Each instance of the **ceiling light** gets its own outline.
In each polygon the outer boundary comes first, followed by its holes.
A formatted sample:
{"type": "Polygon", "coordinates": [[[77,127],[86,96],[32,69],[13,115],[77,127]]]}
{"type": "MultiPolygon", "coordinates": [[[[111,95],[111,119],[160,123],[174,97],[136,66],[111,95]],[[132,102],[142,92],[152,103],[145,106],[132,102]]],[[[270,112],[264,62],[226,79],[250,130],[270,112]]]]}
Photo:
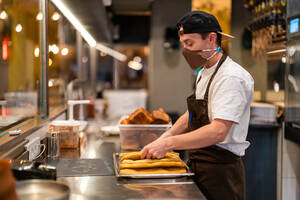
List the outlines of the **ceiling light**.
{"type": "Polygon", "coordinates": [[[274,90],[277,94],[278,93],[280,89],[280,87],[279,83],[275,82],[274,81],[274,86],[273,84],[274,90]]]}
{"type": "Polygon", "coordinates": [[[64,15],[76,29],[76,30],[80,32],[82,36],[90,46],[94,47],[96,46],[96,42],[95,40],[90,34],[83,26],[73,14],[62,2],[61,0],[52,0],[52,1],[56,6],[64,15]]]}
{"type": "Polygon", "coordinates": [[[141,57],[137,56],[136,55],[133,59],[133,61],[141,63],[140,62],[142,61],[141,57]]]}
{"type": "Polygon", "coordinates": [[[4,10],[0,13],[0,19],[4,20],[7,19],[8,15],[7,14],[4,10]]]}
{"type": "Polygon", "coordinates": [[[34,49],[34,55],[35,57],[39,57],[39,48],[38,47],[34,49]]]}
{"type": "Polygon", "coordinates": [[[286,63],[286,57],[284,55],[281,59],[282,63],[286,63]]]}
{"type": "Polygon", "coordinates": [[[51,48],[51,50],[53,53],[54,54],[58,54],[59,50],[58,46],[55,44],[53,44],[51,48]]]}
{"type": "Polygon", "coordinates": [[[61,0],[51,0],[60,11],[69,21],[81,35],[88,44],[92,47],[96,47],[96,49],[97,49],[104,52],[109,55],[121,61],[125,61],[127,58],[125,55],[118,52],[114,50],[99,43],[97,44],[96,40],[90,35],[90,34],[83,26],[79,21],[67,7],[63,4],[61,0]]]}
{"type": "Polygon", "coordinates": [[[49,80],[48,85],[49,87],[53,87],[54,83],[53,85],[53,80],[49,80]]]}
{"type": "Polygon", "coordinates": [[[68,55],[69,51],[68,48],[64,48],[61,50],[61,54],[64,56],[68,55]]]}
{"type": "Polygon", "coordinates": [[[142,64],[138,62],[134,61],[130,61],[129,60],[128,65],[131,69],[137,70],[137,71],[142,69],[142,64]]]}
{"type": "Polygon", "coordinates": [[[52,20],[54,21],[58,21],[60,18],[60,14],[58,12],[54,12],[52,16],[52,20]]]}
{"type": "Polygon", "coordinates": [[[111,56],[121,61],[125,61],[127,58],[128,57],[123,54],[119,53],[119,52],[107,47],[103,45],[98,43],[96,46],[96,49],[99,49],[97,50],[102,51],[111,56]]]}
{"type": "Polygon", "coordinates": [[[277,49],[279,50],[275,50],[267,52],[268,55],[273,54],[281,53],[285,53],[286,51],[286,49],[277,49]]]}
{"type": "Polygon", "coordinates": [[[104,56],[108,55],[104,52],[100,51],[100,56],[104,57],[104,56]]]}
{"type": "Polygon", "coordinates": [[[40,12],[39,12],[36,17],[37,22],[38,21],[41,21],[43,18],[43,14],[40,12]]]}
{"type": "Polygon", "coordinates": [[[53,62],[51,58],[49,58],[48,62],[49,66],[52,66],[53,62]]]}
{"type": "Polygon", "coordinates": [[[17,33],[18,32],[21,32],[22,30],[23,29],[21,24],[17,24],[15,29],[17,33]]]}

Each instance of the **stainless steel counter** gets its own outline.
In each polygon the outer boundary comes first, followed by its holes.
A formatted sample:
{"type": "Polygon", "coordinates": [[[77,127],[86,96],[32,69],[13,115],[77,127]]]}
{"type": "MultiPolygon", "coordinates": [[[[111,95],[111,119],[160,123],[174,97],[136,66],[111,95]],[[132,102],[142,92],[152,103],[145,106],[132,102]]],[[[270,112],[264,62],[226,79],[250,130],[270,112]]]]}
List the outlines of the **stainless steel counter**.
{"type": "MultiPolygon", "coordinates": [[[[148,199],[206,199],[192,180],[187,178],[169,179],[119,179],[114,176],[108,175],[110,176],[95,176],[59,177],[57,181],[63,182],[69,185],[71,190],[71,199],[77,200],[90,199],[148,199]]],[[[60,159],[101,159],[105,160],[109,167],[113,168],[113,161],[112,154],[115,152],[120,152],[120,145],[119,136],[104,136],[96,132],[88,132],[82,136],[81,139],[80,151],[63,151],[60,159]]],[[[57,160],[51,161],[50,159],[48,163],[56,164],[57,160]]]]}
{"type": "Polygon", "coordinates": [[[71,189],[71,199],[110,199],[114,200],[125,199],[189,199],[205,199],[202,194],[194,183],[190,181],[182,181],[182,182],[174,180],[151,180],[147,182],[142,183],[141,181],[129,181],[119,180],[112,176],[91,176],[89,177],[72,177],[60,178],[57,180],[68,184],[71,189]]]}

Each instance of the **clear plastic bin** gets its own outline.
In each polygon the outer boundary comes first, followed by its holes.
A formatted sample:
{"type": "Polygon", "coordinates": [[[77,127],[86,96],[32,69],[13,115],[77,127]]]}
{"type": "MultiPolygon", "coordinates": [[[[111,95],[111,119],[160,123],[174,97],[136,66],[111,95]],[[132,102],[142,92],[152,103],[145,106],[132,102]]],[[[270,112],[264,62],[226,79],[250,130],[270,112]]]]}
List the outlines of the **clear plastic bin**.
{"type": "Polygon", "coordinates": [[[170,124],[159,124],[139,125],[135,125],[129,124],[131,125],[120,124],[119,126],[120,132],[121,148],[127,150],[140,150],[145,146],[155,140],[159,137],[167,130],[172,126],[171,122],[170,124]]]}
{"type": "Polygon", "coordinates": [[[60,148],[62,149],[67,148],[75,149],[79,148],[79,129],[80,123],[79,123],[75,121],[61,120],[58,120],[54,121],[50,124],[54,125],[54,130],[59,132],[60,148]]]}

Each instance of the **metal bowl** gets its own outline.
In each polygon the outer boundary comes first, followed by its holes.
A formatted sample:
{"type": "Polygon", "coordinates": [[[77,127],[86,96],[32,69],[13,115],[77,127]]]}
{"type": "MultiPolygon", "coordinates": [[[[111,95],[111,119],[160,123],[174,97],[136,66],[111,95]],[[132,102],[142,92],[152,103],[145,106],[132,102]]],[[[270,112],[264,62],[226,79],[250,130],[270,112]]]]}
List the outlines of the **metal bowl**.
{"type": "Polygon", "coordinates": [[[37,180],[31,179],[33,180],[18,181],[16,184],[16,191],[18,196],[20,200],[42,200],[40,199],[47,200],[67,200],[69,199],[70,191],[69,187],[65,184],[50,180],[37,180]]]}

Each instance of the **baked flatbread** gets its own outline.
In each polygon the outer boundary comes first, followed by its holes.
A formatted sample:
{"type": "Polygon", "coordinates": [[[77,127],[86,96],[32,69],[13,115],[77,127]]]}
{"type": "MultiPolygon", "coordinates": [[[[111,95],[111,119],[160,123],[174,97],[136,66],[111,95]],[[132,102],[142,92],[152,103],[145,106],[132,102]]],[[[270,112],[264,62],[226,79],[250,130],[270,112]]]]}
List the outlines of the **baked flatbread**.
{"type": "Polygon", "coordinates": [[[152,168],[169,167],[185,167],[184,163],[180,161],[172,161],[166,162],[162,161],[159,161],[155,162],[140,162],[125,164],[121,163],[120,165],[120,169],[133,169],[148,168],[152,168]]]}
{"type": "Polygon", "coordinates": [[[128,159],[121,161],[121,164],[135,164],[146,163],[151,164],[149,163],[165,162],[181,162],[181,160],[177,158],[164,158],[162,159],[150,159],[134,160],[130,160],[128,159]]]}
{"type": "Polygon", "coordinates": [[[186,173],[186,169],[184,168],[154,168],[150,169],[124,169],[120,170],[120,173],[123,174],[128,175],[145,174],[165,174],[182,173],[186,173]]]}
{"type": "MultiPolygon", "coordinates": [[[[127,159],[130,160],[140,160],[141,158],[141,152],[131,152],[129,153],[124,153],[120,155],[120,161],[127,159]]],[[[164,158],[176,158],[180,159],[179,157],[179,153],[173,152],[168,152],[166,153],[164,158]]]]}

